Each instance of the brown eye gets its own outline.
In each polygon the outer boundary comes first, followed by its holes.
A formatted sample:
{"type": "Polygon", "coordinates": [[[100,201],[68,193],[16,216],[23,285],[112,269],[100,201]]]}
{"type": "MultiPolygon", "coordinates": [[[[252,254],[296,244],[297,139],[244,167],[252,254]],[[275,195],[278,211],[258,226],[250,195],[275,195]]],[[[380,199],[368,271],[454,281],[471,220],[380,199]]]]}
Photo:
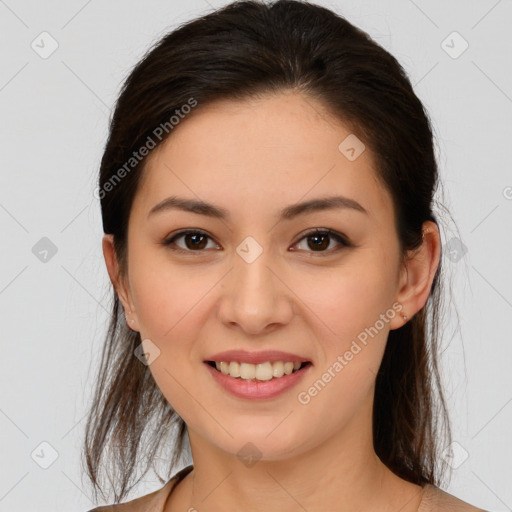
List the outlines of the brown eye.
{"type": "Polygon", "coordinates": [[[312,250],[308,252],[331,252],[331,249],[325,250],[329,248],[330,244],[333,239],[340,245],[344,247],[352,246],[345,237],[331,230],[323,230],[317,229],[306,234],[301,240],[307,240],[307,247],[312,250]]]}
{"type": "Polygon", "coordinates": [[[187,230],[174,235],[169,239],[162,243],[166,246],[170,246],[171,249],[180,252],[201,252],[207,247],[208,239],[212,238],[203,231],[195,230],[187,230]],[[176,244],[176,240],[178,240],[183,238],[184,245],[176,244]],[[172,247],[173,243],[177,248],[172,247]]]}
{"type": "Polygon", "coordinates": [[[204,249],[207,244],[206,242],[207,236],[200,234],[191,233],[183,235],[186,247],[193,250],[197,249],[204,249]]]}

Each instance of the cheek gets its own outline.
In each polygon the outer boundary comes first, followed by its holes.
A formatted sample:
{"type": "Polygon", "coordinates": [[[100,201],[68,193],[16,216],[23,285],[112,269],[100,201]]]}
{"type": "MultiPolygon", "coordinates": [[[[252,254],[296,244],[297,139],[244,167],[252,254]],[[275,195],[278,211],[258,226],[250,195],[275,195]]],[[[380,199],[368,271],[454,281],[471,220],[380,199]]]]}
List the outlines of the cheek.
{"type": "Polygon", "coordinates": [[[212,276],[194,276],[180,271],[169,266],[138,266],[139,270],[132,276],[132,289],[142,340],[149,339],[159,348],[158,356],[151,363],[149,368],[157,385],[171,406],[186,420],[190,420],[187,412],[190,408],[190,395],[194,387],[193,376],[200,366],[197,343],[206,316],[207,294],[217,280],[212,276]]]}
{"type": "Polygon", "coordinates": [[[306,305],[301,312],[307,319],[319,344],[319,362],[314,375],[297,390],[300,412],[308,414],[309,421],[315,424],[314,428],[326,435],[348,421],[360,411],[367,410],[372,396],[375,379],[382,360],[389,330],[389,321],[396,315],[392,307],[391,284],[378,274],[352,268],[350,273],[339,272],[327,279],[302,287],[306,305]],[[325,422],[326,417],[331,418],[331,422],[325,422]]]}
{"type": "MultiPolygon", "coordinates": [[[[293,289],[297,296],[310,310],[309,315],[313,314],[341,340],[347,340],[359,332],[372,325],[391,307],[395,291],[395,284],[392,278],[392,272],[377,261],[372,261],[371,254],[364,255],[354,258],[354,262],[342,267],[330,269],[322,275],[317,273],[309,279],[296,279],[293,289]]],[[[306,315],[306,308],[302,311],[306,315]]]]}
{"type": "Polygon", "coordinates": [[[392,305],[394,299],[395,285],[393,281],[393,273],[385,259],[376,251],[361,251],[342,268],[331,269],[322,276],[317,275],[303,282],[297,290],[305,305],[299,314],[303,316],[312,327],[314,336],[318,341],[321,361],[317,371],[320,375],[320,389],[325,382],[325,391],[321,392],[312,409],[320,411],[338,401],[344,405],[338,412],[342,415],[355,410],[371,389],[380,365],[385,348],[389,329],[389,323],[395,315],[392,305]]]}
{"type": "Polygon", "coordinates": [[[197,314],[197,310],[207,293],[215,284],[218,278],[210,272],[190,268],[178,267],[161,257],[150,260],[139,259],[133,266],[134,271],[130,275],[131,290],[142,336],[153,338],[164,343],[176,337],[176,332],[180,330],[183,324],[190,324],[190,318],[197,314]]]}

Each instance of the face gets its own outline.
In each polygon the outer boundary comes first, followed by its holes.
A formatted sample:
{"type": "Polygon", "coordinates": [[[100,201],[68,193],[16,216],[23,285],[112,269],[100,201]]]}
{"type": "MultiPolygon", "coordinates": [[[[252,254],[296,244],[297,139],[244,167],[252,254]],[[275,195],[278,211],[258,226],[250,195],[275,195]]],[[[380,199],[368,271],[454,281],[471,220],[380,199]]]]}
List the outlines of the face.
{"type": "Polygon", "coordinates": [[[149,367],[158,387],[187,425],[190,435],[233,456],[250,440],[265,460],[276,460],[298,455],[343,432],[364,432],[370,428],[374,384],[389,331],[404,324],[397,301],[403,280],[393,206],[390,195],[377,178],[374,159],[368,147],[357,156],[362,147],[352,139],[339,146],[352,132],[332,117],[313,99],[292,92],[241,102],[224,101],[202,107],[175,128],[168,140],[150,154],[130,215],[128,237],[128,269],[122,294],[124,306],[133,311],[131,327],[140,332],[146,350],[156,356],[149,367]],[[310,363],[292,386],[271,397],[248,398],[235,395],[224,388],[205,361],[213,360],[215,354],[229,350],[253,352],[276,350],[291,353],[310,363]],[[171,196],[209,203],[224,212],[223,217],[171,207],[150,211],[171,196]],[[285,210],[303,203],[338,196],[346,199],[331,207],[285,210]]]}

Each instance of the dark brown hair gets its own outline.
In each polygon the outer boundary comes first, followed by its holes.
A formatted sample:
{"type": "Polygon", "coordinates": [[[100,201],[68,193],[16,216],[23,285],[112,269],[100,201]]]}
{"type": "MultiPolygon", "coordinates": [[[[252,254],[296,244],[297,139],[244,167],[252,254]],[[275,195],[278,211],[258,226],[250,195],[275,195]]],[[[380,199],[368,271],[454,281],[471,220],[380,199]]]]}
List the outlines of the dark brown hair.
{"type": "MultiPolygon", "coordinates": [[[[171,117],[185,113],[184,105],[195,103],[200,107],[220,99],[240,100],[283,91],[297,91],[317,100],[346,125],[373,152],[380,181],[391,193],[396,215],[396,227],[403,257],[422,243],[422,224],[429,220],[437,223],[433,210],[438,175],[432,130],[428,115],[399,62],[361,30],[327,8],[295,0],[280,0],[270,3],[239,1],[189,22],[166,35],[136,65],[124,83],[114,110],[99,176],[99,189],[104,233],[112,234],[122,275],[127,269],[127,229],[131,207],[143,173],[145,158],[133,155],[151,140],[156,146],[172,134],[171,117]]],[[[138,463],[144,464],[144,476],[154,464],[161,445],[171,446],[164,478],[169,479],[183,451],[186,426],[157,387],[149,369],[133,355],[141,341],[139,333],[128,329],[118,297],[114,291],[111,319],[100,363],[93,403],[88,416],[84,446],[86,471],[96,491],[101,490],[100,469],[106,469],[117,500],[121,500],[138,481],[132,481],[138,463]],[[175,441],[169,444],[170,433],[175,441]]],[[[438,485],[446,467],[439,456],[440,447],[451,442],[450,426],[438,368],[442,297],[439,265],[426,306],[401,328],[391,331],[377,378],[373,414],[374,449],[382,461],[400,477],[417,484],[431,483],[438,485]]]]}

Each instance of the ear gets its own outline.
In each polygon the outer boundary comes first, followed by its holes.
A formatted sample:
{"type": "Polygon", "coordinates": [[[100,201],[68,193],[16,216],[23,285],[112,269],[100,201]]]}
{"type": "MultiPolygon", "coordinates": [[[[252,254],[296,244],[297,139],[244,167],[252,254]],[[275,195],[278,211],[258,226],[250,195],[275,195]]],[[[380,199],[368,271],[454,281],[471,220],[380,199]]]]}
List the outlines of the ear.
{"type": "Polygon", "coordinates": [[[102,248],[105,261],[110,280],[123,306],[127,325],[133,330],[138,331],[138,321],[130,294],[129,288],[126,284],[124,277],[120,275],[118,262],[115,250],[113,235],[109,234],[104,234],[102,241],[102,248]]]}
{"type": "Polygon", "coordinates": [[[406,262],[400,272],[398,293],[395,300],[403,306],[399,313],[391,322],[391,329],[399,328],[412,318],[424,306],[427,301],[435,274],[439,265],[441,252],[441,245],[439,229],[436,223],[431,221],[426,221],[423,225],[423,242],[419,248],[410,252],[407,256],[406,262]],[[402,319],[405,314],[408,320],[402,319]]]}

